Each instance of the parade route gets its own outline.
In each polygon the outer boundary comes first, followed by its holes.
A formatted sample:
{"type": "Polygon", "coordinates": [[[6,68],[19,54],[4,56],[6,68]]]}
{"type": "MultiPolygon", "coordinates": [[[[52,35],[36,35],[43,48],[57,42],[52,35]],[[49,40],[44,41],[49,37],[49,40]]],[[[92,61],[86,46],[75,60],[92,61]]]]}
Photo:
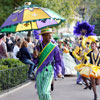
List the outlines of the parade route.
{"type": "MultiPolygon", "coordinates": [[[[92,93],[93,91],[88,89],[86,90],[82,89],[85,87],[82,85],[77,85],[75,84],[76,80],[76,77],[66,77],[63,79],[59,79],[56,81],[55,82],[55,90],[51,93],[52,99],[53,100],[93,100],[93,93],[92,93]]],[[[36,91],[35,86],[34,88],[35,83],[36,82],[32,81],[28,83],[25,84],[27,85],[24,85],[8,92],[0,95],[0,100],[38,100],[37,92],[36,91]]],[[[98,87],[97,88],[98,96],[99,96],[98,100],[100,100],[99,97],[100,99],[100,86],[98,87]]]]}

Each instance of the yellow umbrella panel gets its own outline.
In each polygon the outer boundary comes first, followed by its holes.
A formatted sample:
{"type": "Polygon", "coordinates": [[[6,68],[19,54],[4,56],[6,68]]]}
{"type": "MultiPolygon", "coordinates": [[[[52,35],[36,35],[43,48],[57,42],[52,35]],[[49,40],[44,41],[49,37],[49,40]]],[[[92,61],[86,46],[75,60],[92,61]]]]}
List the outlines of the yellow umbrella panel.
{"type": "Polygon", "coordinates": [[[42,9],[38,8],[33,8],[32,10],[26,9],[25,9],[23,17],[23,21],[27,21],[36,20],[48,18],[49,18],[51,17],[46,14],[48,13],[45,13],[42,9]]]}
{"type": "Polygon", "coordinates": [[[33,22],[21,23],[14,25],[2,28],[1,28],[0,32],[17,32],[31,30],[35,30],[44,28],[50,26],[55,26],[60,24],[61,22],[61,20],[56,20],[58,19],[53,20],[49,19],[44,20],[46,21],[39,21],[33,22]]]}

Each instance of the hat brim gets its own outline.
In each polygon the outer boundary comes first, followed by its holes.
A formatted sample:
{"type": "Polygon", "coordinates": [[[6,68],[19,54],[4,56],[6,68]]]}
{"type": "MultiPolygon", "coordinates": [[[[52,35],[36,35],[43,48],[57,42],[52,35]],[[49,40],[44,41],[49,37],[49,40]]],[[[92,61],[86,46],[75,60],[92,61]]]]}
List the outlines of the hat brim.
{"type": "Polygon", "coordinates": [[[39,35],[48,34],[48,33],[53,34],[55,33],[53,32],[43,32],[39,33],[39,35]]]}

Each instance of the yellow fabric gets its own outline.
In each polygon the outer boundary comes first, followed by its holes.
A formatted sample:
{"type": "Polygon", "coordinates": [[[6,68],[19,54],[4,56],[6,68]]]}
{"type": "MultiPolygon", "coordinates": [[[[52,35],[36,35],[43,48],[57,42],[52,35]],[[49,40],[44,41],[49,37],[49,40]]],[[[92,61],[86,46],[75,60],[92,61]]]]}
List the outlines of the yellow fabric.
{"type": "Polygon", "coordinates": [[[88,36],[88,39],[92,41],[90,42],[95,42],[97,40],[96,36],[88,36]]]}
{"type": "MultiPolygon", "coordinates": [[[[99,56],[97,60],[95,59],[96,60],[96,64],[95,65],[99,64],[98,63],[100,58],[100,53],[99,56]]],[[[94,54],[96,56],[99,54],[94,54]]]]}
{"type": "Polygon", "coordinates": [[[92,50],[90,49],[89,48],[88,52],[84,52],[84,57],[87,62],[89,59],[90,58],[86,55],[92,50]]]}
{"type": "Polygon", "coordinates": [[[79,51],[79,46],[76,46],[76,48],[74,50],[75,53],[78,53],[79,51]]]}
{"type": "Polygon", "coordinates": [[[97,55],[97,53],[94,53],[94,57],[96,61],[97,55]]]}
{"type": "Polygon", "coordinates": [[[31,28],[31,24],[29,23],[22,23],[24,24],[20,23],[22,24],[18,24],[16,28],[16,32],[20,30],[21,31],[26,30],[30,30],[31,28]]]}
{"type": "Polygon", "coordinates": [[[56,22],[59,23],[61,22],[61,20],[55,19],[56,22]]]}
{"type": "Polygon", "coordinates": [[[32,10],[27,9],[24,11],[23,20],[23,21],[27,21],[41,19],[50,18],[50,16],[49,16],[43,11],[39,8],[35,8],[32,10]]]}
{"type": "Polygon", "coordinates": [[[78,55],[80,48],[77,46],[72,53],[74,57],[78,60],[81,60],[83,58],[79,56],[78,55]]]}
{"type": "Polygon", "coordinates": [[[69,53],[69,50],[65,47],[64,46],[64,51],[62,52],[66,53],[69,53]]]}
{"type": "Polygon", "coordinates": [[[82,47],[85,48],[86,48],[86,44],[87,38],[84,38],[83,36],[82,43],[82,47]]]}
{"type": "Polygon", "coordinates": [[[32,22],[32,29],[38,29],[38,27],[36,23],[37,22],[32,22]]]}
{"type": "Polygon", "coordinates": [[[31,22],[27,23],[22,23],[18,24],[16,28],[16,32],[19,31],[29,30],[34,29],[38,29],[36,22],[31,22]]]}
{"type": "Polygon", "coordinates": [[[91,54],[92,60],[94,65],[97,65],[99,61],[100,57],[100,53],[98,59],[96,60],[96,58],[95,59],[93,58],[95,57],[97,57],[98,54],[92,52],[91,54]],[[94,55],[94,57],[93,57],[93,53],[94,55]],[[97,61],[95,63],[95,60],[97,61]]]}
{"type": "Polygon", "coordinates": [[[90,42],[95,42],[96,40],[95,36],[89,36],[86,38],[83,37],[82,40],[82,46],[85,50],[86,46],[86,42],[92,43],[90,42]]]}
{"type": "Polygon", "coordinates": [[[85,77],[91,77],[96,78],[100,78],[100,67],[92,64],[86,63],[88,64],[80,64],[76,66],[75,67],[75,68],[80,74],[81,75],[85,77]]]}

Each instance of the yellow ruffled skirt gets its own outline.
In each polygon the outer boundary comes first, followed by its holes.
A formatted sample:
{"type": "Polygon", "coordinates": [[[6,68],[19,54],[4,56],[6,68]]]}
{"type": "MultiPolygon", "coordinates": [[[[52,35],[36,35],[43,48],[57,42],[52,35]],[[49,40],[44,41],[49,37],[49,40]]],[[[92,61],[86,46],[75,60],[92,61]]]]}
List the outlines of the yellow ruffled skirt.
{"type": "Polygon", "coordinates": [[[86,63],[88,64],[80,64],[76,66],[75,67],[75,68],[80,74],[81,75],[88,78],[91,77],[96,78],[100,78],[100,67],[92,64],[86,63]]]}

